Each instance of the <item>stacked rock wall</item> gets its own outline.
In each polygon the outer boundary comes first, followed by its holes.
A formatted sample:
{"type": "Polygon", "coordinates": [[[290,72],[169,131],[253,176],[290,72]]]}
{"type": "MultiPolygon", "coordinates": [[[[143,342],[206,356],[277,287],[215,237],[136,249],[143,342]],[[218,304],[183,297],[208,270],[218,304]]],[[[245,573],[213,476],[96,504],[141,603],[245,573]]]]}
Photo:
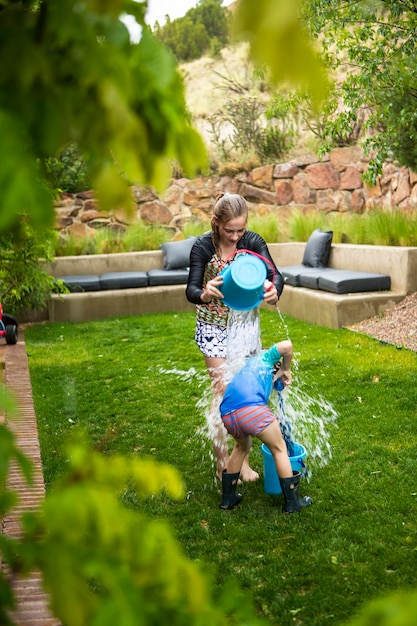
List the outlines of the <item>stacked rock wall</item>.
{"type": "Polygon", "coordinates": [[[340,212],[362,213],[380,207],[389,210],[396,208],[405,212],[415,211],[417,207],[417,175],[408,169],[389,163],[384,164],[383,171],[375,186],[371,188],[364,184],[362,176],[367,167],[367,160],[359,147],[335,148],[321,161],[313,154],[298,157],[283,163],[261,166],[248,173],[242,172],[234,176],[203,176],[193,179],[172,179],[168,188],[159,195],[151,189],[142,187],[131,187],[136,206],[133,216],[127,216],[124,211],[116,210],[109,212],[100,212],[93,190],[74,194],[64,194],[56,204],[56,227],[63,234],[87,236],[104,227],[120,231],[125,230],[128,225],[138,220],[148,223],[172,228],[174,233],[180,231],[185,222],[194,219],[209,220],[216,196],[221,192],[241,193],[248,201],[251,213],[263,215],[274,211],[278,217],[284,217],[295,208],[303,211],[340,212]]]}

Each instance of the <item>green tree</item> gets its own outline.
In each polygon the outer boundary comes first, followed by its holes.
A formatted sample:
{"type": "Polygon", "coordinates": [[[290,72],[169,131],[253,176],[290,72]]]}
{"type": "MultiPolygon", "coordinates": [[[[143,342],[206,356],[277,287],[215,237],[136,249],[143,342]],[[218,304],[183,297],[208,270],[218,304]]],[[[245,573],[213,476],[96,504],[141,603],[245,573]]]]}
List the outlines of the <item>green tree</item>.
{"type": "Polygon", "coordinates": [[[178,61],[189,61],[200,57],[205,53],[209,46],[210,40],[203,24],[199,23],[195,24],[187,15],[172,21],[168,20],[161,30],[156,30],[157,36],[163,44],[169,48],[175,56],[178,61]]]}
{"type": "Polygon", "coordinates": [[[202,24],[204,27],[210,40],[216,38],[221,44],[226,45],[229,40],[229,29],[228,10],[222,6],[222,0],[200,0],[197,6],[189,10],[186,15],[196,24],[202,24]]]}
{"type": "Polygon", "coordinates": [[[187,11],[184,17],[178,18],[172,21],[168,18],[166,22],[162,27],[156,22],[154,30],[156,37],[168,47],[179,61],[188,61],[199,58],[212,49],[215,50],[225,45],[229,38],[229,24],[226,9],[221,6],[221,0],[201,0],[197,6],[187,11]]]}
{"type": "Polygon", "coordinates": [[[364,118],[362,131],[365,138],[365,149],[373,155],[368,170],[368,179],[373,183],[381,170],[383,162],[389,157],[397,159],[401,164],[417,170],[416,138],[417,134],[417,88],[415,47],[417,39],[417,16],[415,3],[398,0],[375,0],[364,2],[344,1],[304,0],[305,17],[313,33],[320,39],[328,66],[343,77],[339,90],[334,94],[339,106],[329,118],[324,134],[326,140],[331,144],[337,136],[346,137],[353,131],[359,115],[364,118]]]}

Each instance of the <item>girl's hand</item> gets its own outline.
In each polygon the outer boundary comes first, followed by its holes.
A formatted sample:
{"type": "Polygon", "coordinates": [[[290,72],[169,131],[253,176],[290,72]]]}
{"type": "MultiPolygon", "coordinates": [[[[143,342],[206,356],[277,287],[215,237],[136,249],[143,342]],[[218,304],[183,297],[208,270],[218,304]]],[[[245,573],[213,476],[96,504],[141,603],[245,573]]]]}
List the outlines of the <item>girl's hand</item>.
{"type": "Polygon", "coordinates": [[[207,282],[204,288],[201,297],[202,302],[206,303],[210,302],[214,298],[218,298],[222,299],[224,297],[219,289],[223,283],[223,276],[217,276],[211,280],[207,282]]]}
{"type": "Polygon", "coordinates": [[[276,287],[274,286],[272,282],[267,279],[264,284],[264,301],[269,304],[274,305],[278,303],[278,297],[276,287]]]}

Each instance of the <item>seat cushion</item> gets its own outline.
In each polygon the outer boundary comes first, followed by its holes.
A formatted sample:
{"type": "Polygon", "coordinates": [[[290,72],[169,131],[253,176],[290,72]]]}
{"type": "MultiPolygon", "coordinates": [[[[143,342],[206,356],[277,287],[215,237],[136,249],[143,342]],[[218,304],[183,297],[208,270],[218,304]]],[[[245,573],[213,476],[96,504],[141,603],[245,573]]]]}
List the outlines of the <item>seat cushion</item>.
{"type": "Polygon", "coordinates": [[[70,276],[62,276],[58,277],[57,276],[58,280],[62,280],[70,292],[79,292],[100,291],[100,280],[99,276],[95,275],[72,275],[70,276]]]}
{"type": "Polygon", "coordinates": [[[323,267],[327,266],[329,258],[333,234],[333,231],[323,231],[320,229],[316,229],[310,236],[305,247],[302,262],[302,264],[311,267],[323,267]]]}
{"type": "Polygon", "coordinates": [[[138,271],[128,271],[124,272],[114,272],[106,273],[100,276],[100,284],[102,290],[121,289],[144,287],[148,286],[148,278],[146,272],[138,271]]]}
{"type": "Polygon", "coordinates": [[[198,237],[191,236],[186,239],[178,241],[164,243],[160,247],[163,253],[164,259],[164,269],[167,270],[184,269],[190,266],[190,255],[191,249],[198,237]]]}
{"type": "Polygon", "coordinates": [[[356,271],[332,269],[328,268],[326,272],[321,275],[318,279],[318,288],[327,291],[338,294],[363,292],[389,290],[391,286],[390,277],[387,275],[356,271]]]}
{"type": "Polygon", "coordinates": [[[332,271],[328,268],[308,268],[300,274],[299,279],[299,286],[308,288],[313,289],[319,289],[319,282],[320,278],[327,274],[327,272],[332,271]]]}
{"type": "Polygon", "coordinates": [[[189,270],[187,269],[168,270],[160,269],[152,269],[148,271],[148,276],[149,286],[165,285],[186,284],[188,279],[189,270]]]}
{"type": "Polygon", "coordinates": [[[305,265],[299,264],[300,265],[288,266],[280,268],[281,273],[284,279],[285,284],[293,286],[300,286],[300,279],[301,275],[305,276],[311,273],[313,274],[317,274],[317,268],[309,267],[305,265]]]}

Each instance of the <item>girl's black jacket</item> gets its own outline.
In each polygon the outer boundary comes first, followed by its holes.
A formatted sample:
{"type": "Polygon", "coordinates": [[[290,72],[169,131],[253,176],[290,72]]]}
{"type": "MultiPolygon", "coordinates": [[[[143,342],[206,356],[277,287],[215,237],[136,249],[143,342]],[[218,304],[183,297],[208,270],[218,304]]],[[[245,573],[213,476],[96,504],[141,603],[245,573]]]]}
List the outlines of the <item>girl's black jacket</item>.
{"type": "MultiPolygon", "coordinates": [[[[197,304],[201,304],[200,298],[202,291],[205,268],[207,264],[213,256],[215,251],[211,236],[211,231],[197,238],[191,250],[190,257],[190,268],[186,292],[187,299],[192,303],[197,304]]],[[[269,252],[267,245],[262,237],[258,234],[252,231],[246,230],[244,234],[237,244],[237,250],[244,249],[254,252],[266,258],[272,265],[275,269],[275,275],[268,262],[267,265],[267,276],[269,280],[274,282],[279,298],[283,290],[284,283],[282,275],[276,267],[269,252]]]]}

